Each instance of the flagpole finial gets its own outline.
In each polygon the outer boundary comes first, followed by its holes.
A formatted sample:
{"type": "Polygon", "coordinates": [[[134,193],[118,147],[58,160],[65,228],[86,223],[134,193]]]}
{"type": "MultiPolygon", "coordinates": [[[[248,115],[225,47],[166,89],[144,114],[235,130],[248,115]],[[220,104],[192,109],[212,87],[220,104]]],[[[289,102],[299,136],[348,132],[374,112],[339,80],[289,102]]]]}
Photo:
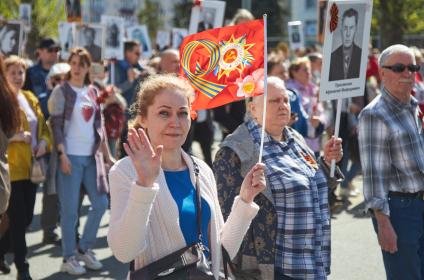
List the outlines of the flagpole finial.
{"type": "Polygon", "coordinates": [[[266,12],[264,15],[263,13],[263,18],[266,18],[267,16],[266,12]]]}

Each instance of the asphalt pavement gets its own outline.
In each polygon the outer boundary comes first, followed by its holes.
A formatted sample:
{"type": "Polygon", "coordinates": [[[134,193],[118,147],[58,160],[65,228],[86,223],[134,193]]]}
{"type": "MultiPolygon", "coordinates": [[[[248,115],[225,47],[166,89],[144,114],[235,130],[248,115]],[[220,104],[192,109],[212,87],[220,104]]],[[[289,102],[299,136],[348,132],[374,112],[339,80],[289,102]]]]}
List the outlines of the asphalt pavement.
{"type": "MultiPolygon", "coordinates": [[[[376,236],[373,230],[370,218],[363,214],[363,197],[359,196],[350,199],[336,208],[332,218],[332,262],[330,280],[384,280],[385,276],[381,255],[376,236]]],[[[36,201],[34,219],[30,230],[27,234],[28,254],[31,274],[34,279],[59,280],[76,279],[125,279],[129,266],[128,264],[123,264],[116,260],[108,247],[106,238],[108,229],[109,211],[105,214],[102,220],[98,235],[98,239],[95,250],[96,256],[104,264],[104,269],[100,271],[89,271],[86,275],[75,277],[69,276],[60,272],[60,267],[62,260],[60,246],[42,245],[42,232],[40,228],[40,218],[42,194],[41,189],[38,190],[36,201]]],[[[5,280],[16,279],[16,270],[12,264],[12,272],[7,276],[0,273],[0,279],[5,280]]],[[[88,201],[84,201],[82,225],[84,225],[88,208],[88,201]]],[[[362,189],[362,182],[360,177],[354,181],[354,185],[362,189]]],[[[12,257],[9,253],[6,257],[8,262],[12,263],[12,257]]]]}

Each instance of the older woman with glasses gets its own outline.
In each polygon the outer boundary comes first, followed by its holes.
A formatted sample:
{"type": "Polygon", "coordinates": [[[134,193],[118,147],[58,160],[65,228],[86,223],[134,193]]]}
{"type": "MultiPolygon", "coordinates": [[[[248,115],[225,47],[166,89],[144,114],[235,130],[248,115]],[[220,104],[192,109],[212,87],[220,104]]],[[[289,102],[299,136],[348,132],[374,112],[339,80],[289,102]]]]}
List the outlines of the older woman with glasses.
{"type": "MultiPolygon", "coordinates": [[[[255,202],[261,207],[251,226],[241,247],[241,256],[238,260],[236,276],[245,279],[279,280],[284,279],[325,279],[330,270],[330,217],[328,201],[328,186],[338,183],[333,179],[328,177],[330,160],[341,160],[341,140],[333,137],[325,146],[323,157],[316,158],[302,136],[290,127],[290,100],[283,81],[276,77],[269,77],[263,155],[262,160],[265,166],[265,175],[268,187],[255,197],[255,202]]],[[[261,135],[264,96],[258,96],[248,102],[248,119],[223,141],[213,164],[217,183],[218,193],[224,217],[231,211],[231,202],[239,191],[239,186],[247,172],[258,160],[261,135]]]]}

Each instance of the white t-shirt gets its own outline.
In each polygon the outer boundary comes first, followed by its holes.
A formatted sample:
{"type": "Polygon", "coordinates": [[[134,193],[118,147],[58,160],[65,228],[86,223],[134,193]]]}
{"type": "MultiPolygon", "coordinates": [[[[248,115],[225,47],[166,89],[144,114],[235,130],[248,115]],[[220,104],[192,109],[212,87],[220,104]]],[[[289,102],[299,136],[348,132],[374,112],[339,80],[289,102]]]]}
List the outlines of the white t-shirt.
{"type": "Polygon", "coordinates": [[[18,97],[18,101],[22,110],[25,112],[26,117],[29,124],[31,136],[32,136],[32,140],[31,147],[33,148],[37,146],[38,130],[37,132],[38,124],[38,120],[36,115],[32,108],[25,97],[22,93],[19,93],[17,97],[18,97]]]}
{"type": "Polygon", "coordinates": [[[72,89],[77,93],[74,107],[71,118],[65,128],[65,148],[67,155],[88,156],[95,154],[93,150],[95,142],[95,132],[93,124],[94,123],[96,106],[95,102],[88,95],[88,87],[78,88],[72,86],[72,89]]]}

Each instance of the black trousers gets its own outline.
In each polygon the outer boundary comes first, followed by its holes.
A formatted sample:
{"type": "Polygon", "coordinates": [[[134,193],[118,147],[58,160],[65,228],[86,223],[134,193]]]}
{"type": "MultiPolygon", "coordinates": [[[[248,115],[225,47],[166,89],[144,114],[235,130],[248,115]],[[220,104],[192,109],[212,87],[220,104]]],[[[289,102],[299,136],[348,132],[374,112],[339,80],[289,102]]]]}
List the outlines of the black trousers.
{"type": "Polygon", "coordinates": [[[0,241],[0,256],[2,256],[10,250],[14,253],[14,260],[16,268],[20,272],[28,270],[28,263],[26,262],[27,248],[25,236],[26,228],[31,224],[33,216],[35,201],[37,185],[33,184],[30,180],[11,181],[11,194],[7,214],[9,218],[9,229],[0,241]]]}

